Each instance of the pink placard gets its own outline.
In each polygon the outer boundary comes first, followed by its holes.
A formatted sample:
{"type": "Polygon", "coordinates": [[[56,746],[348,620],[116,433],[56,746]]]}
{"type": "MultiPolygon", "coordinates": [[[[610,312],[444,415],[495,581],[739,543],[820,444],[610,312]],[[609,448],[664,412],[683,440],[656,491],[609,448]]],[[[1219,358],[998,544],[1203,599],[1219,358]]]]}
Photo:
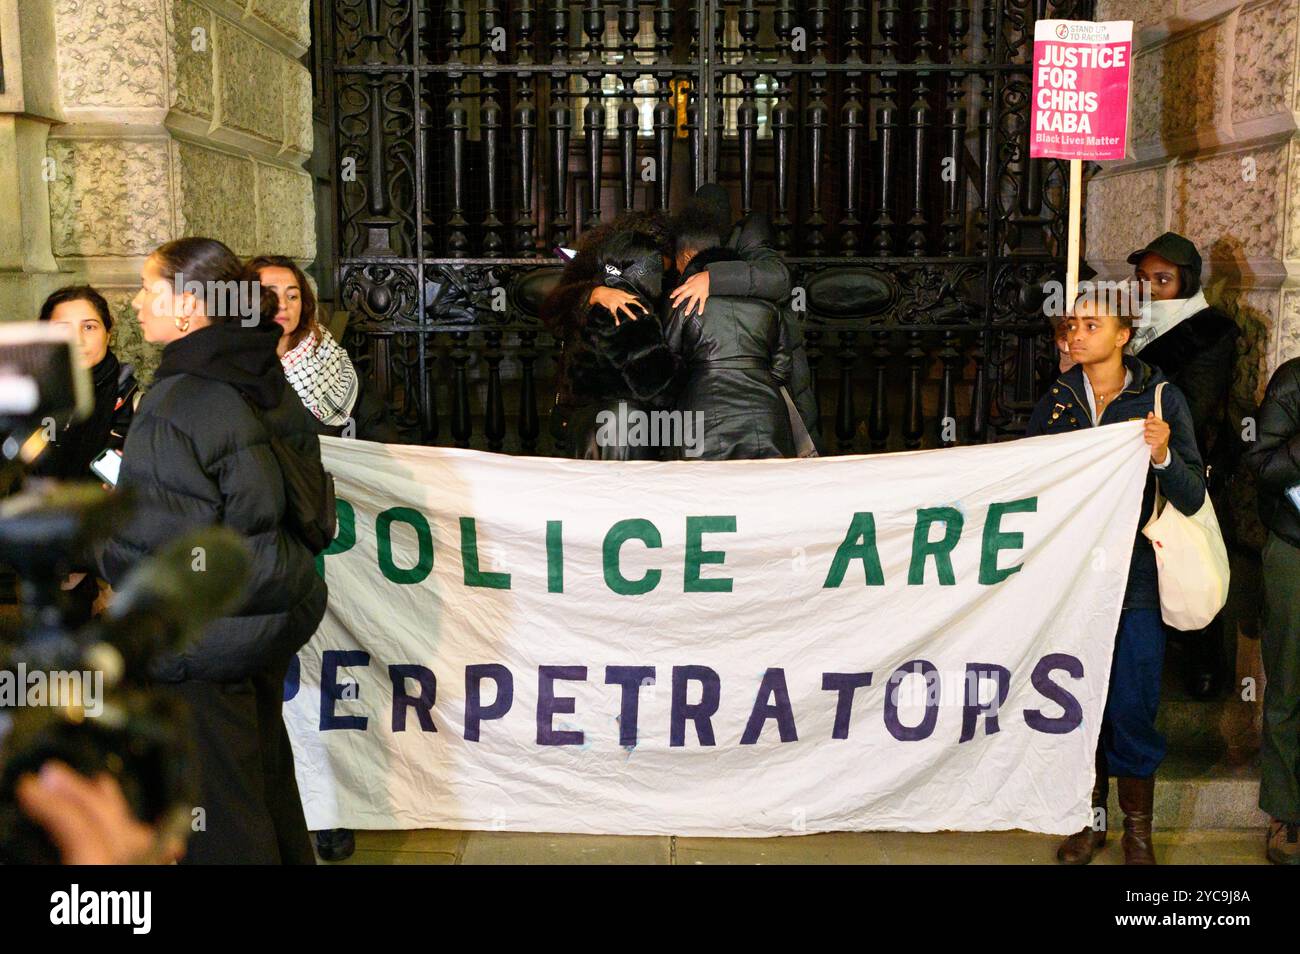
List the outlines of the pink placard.
{"type": "Polygon", "coordinates": [[[1087,21],[1045,20],[1036,23],[1033,56],[1030,157],[1091,160],[1117,160],[1126,158],[1129,90],[1132,44],[1132,21],[1091,22],[1087,21]]]}

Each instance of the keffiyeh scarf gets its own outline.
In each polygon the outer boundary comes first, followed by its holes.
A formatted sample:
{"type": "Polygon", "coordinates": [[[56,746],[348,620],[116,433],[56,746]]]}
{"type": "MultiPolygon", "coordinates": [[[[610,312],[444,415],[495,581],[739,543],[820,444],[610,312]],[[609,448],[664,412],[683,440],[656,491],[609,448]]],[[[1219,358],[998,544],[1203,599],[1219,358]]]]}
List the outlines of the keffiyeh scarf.
{"type": "Polygon", "coordinates": [[[319,341],[311,334],[305,335],[301,342],[280,358],[286,378],[306,407],[317,419],[327,426],[340,426],[349,419],[358,395],[358,384],[356,372],[346,352],[328,332],[323,332],[319,341]]]}

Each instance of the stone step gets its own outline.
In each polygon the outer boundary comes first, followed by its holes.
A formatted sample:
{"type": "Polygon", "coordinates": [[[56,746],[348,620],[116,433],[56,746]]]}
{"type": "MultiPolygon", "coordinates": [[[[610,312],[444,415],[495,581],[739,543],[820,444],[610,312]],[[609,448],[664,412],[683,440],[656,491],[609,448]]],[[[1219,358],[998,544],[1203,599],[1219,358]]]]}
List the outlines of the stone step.
{"type": "Polygon", "coordinates": [[[1192,752],[1219,757],[1227,756],[1230,761],[1243,761],[1259,747],[1259,730],[1255,722],[1258,707],[1232,699],[1201,701],[1184,698],[1164,698],[1161,702],[1156,725],[1165,737],[1170,750],[1192,752]]]}
{"type": "MultiPolygon", "coordinates": [[[[1226,693],[1206,702],[1190,698],[1172,669],[1167,666],[1157,723],[1168,744],[1168,755],[1157,776],[1154,811],[1155,827],[1160,830],[1263,829],[1269,817],[1258,808],[1259,703],[1242,701],[1238,695],[1226,693]]],[[[1112,783],[1108,810],[1117,827],[1120,820],[1116,789],[1112,783]]]]}
{"type": "MultiPolygon", "coordinates": [[[[1270,819],[1258,807],[1259,773],[1255,757],[1240,765],[1212,755],[1171,750],[1157,775],[1154,808],[1154,826],[1160,830],[1203,830],[1264,829],[1270,819]]],[[[1113,830],[1118,830],[1121,822],[1116,785],[1112,782],[1108,810],[1113,830]]]]}
{"type": "MultiPolygon", "coordinates": [[[[841,832],[766,838],[710,838],[671,836],[599,835],[485,831],[408,830],[404,831],[356,831],[356,853],[342,864],[638,864],[675,865],[698,864],[1031,864],[1054,865],[1059,837],[1018,831],[981,833],[959,832],[841,832]]],[[[1154,839],[1157,857],[1161,865],[1266,864],[1262,831],[1198,831],[1156,832],[1154,839]]],[[[1124,858],[1117,839],[1111,839],[1092,865],[1119,865],[1124,858]]]]}

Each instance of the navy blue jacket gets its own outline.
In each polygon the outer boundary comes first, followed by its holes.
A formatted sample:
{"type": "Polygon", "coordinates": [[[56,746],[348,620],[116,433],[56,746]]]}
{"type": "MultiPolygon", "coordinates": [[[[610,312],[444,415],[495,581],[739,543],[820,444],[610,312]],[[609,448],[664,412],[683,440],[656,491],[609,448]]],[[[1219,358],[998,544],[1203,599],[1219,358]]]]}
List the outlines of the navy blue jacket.
{"type": "MultiPolygon", "coordinates": [[[[1192,515],[1200,509],[1205,495],[1204,465],[1199,454],[1191,414],[1183,394],[1169,382],[1162,392],[1162,415],[1171,428],[1168,466],[1160,471],[1149,466],[1124,602],[1124,609],[1159,609],[1158,577],[1152,545],[1140,531],[1152,514],[1157,481],[1166,500],[1184,514],[1192,515]]],[[[1027,428],[1027,436],[1061,433],[1091,427],[1082,366],[1077,365],[1059,377],[1035,407],[1027,428]]],[[[1123,363],[1134,379],[1102,412],[1098,425],[1143,419],[1154,410],[1156,385],[1167,380],[1162,372],[1137,358],[1125,354],[1123,363]]]]}

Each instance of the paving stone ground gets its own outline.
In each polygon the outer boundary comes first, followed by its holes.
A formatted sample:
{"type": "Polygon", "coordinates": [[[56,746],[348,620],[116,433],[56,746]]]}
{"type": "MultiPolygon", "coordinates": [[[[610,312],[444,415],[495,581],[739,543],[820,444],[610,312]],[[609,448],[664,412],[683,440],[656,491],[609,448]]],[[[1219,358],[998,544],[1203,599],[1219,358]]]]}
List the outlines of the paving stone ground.
{"type": "MultiPolygon", "coordinates": [[[[948,864],[1055,864],[1054,854],[1059,838],[1024,832],[970,833],[834,833],[760,839],[692,838],[669,836],[611,836],[483,831],[413,830],[409,831],[360,831],[356,833],[357,851],[347,864],[948,864]]],[[[1265,864],[1263,830],[1158,831],[1155,836],[1158,861],[1165,864],[1265,864]]],[[[1115,836],[1094,863],[1122,864],[1122,851],[1115,836]]]]}

